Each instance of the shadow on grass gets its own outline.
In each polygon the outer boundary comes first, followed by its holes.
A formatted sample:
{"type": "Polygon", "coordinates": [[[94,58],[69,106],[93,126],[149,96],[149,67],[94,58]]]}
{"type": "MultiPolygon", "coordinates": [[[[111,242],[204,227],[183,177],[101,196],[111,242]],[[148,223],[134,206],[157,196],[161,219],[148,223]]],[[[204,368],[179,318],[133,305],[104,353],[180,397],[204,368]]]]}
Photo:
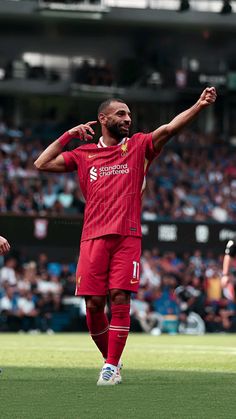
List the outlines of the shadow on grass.
{"type": "Polygon", "coordinates": [[[97,387],[96,382],[99,371],[95,369],[77,368],[31,368],[3,367],[3,372],[0,377],[0,418],[5,419],[86,419],[134,418],[186,419],[206,419],[213,418],[236,419],[236,374],[169,371],[133,370],[125,369],[123,375],[123,385],[108,387],[97,387]]]}

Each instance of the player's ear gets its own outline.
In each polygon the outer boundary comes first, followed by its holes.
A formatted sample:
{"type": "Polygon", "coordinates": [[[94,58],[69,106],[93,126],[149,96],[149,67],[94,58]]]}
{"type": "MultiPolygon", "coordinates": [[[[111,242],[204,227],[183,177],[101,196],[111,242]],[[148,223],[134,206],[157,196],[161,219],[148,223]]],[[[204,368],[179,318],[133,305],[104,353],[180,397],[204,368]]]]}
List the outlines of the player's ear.
{"type": "Polygon", "coordinates": [[[106,115],[105,114],[101,112],[98,116],[98,119],[101,125],[104,125],[107,119],[106,115]]]}

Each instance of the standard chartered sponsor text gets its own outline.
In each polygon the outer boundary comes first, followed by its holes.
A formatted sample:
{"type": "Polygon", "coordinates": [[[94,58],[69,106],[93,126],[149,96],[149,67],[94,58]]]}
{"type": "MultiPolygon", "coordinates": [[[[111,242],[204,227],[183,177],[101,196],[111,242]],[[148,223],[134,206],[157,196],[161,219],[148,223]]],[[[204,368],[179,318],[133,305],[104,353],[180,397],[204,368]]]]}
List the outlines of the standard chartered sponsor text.
{"type": "Polygon", "coordinates": [[[117,164],[119,165],[107,166],[103,166],[100,168],[99,169],[99,175],[100,177],[104,176],[113,175],[128,174],[129,172],[128,164],[117,164]]]}

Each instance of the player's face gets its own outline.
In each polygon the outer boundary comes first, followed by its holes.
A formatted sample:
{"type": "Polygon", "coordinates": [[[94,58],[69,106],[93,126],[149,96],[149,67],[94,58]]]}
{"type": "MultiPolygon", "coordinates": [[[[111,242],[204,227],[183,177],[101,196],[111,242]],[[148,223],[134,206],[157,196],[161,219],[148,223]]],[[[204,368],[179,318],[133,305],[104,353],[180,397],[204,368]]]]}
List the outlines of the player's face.
{"type": "Polygon", "coordinates": [[[113,102],[108,108],[106,112],[106,124],[105,122],[106,127],[111,134],[113,136],[118,139],[121,139],[129,135],[129,133],[131,125],[131,113],[127,105],[119,102],[113,102]]]}

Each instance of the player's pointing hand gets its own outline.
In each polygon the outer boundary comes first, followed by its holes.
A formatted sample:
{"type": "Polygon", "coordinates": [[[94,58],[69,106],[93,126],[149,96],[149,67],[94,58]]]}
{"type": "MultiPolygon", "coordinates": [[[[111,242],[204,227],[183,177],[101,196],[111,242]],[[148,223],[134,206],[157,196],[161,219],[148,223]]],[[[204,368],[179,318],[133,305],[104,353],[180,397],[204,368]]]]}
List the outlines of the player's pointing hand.
{"type": "Polygon", "coordinates": [[[91,125],[93,125],[97,123],[97,121],[91,121],[84,124],[81,124],[73,128],[68,131],[71,136],[73,136],[77,137],[81,140],[88,141],[88,140],[92,140],[95,133],[91,125]]]}
{"type": "Polygon", "coordinates": [[[207,106],[215,102],[217,97],[216,89],[213,87],[207,87],[202,93],[199,100],[199,104],[204,107],[205,106],[207,106]]]}

